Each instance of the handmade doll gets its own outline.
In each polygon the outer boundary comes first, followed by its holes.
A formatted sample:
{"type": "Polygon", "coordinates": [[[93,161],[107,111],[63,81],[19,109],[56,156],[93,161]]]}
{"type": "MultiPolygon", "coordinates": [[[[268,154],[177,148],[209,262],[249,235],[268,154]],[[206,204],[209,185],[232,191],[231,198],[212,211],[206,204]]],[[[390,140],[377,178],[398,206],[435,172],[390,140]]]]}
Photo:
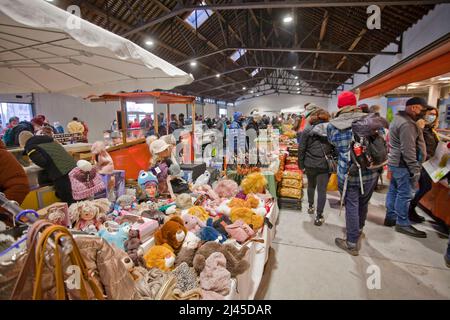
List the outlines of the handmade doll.
{"type": "Polygon", "coordinates": [[[101,228],[101,224],[99,220],[104,214],[100,212],[99,208],[91,201],[83,201],[72,204],[69,208],[69,215],[72,223],[75,223],[74,229],[84,231],[90,233],[95,233],[101,228]]]}
{"type": "Polygon", "coordinates": [[[92,159],[93,161],[96,165],[97,171],[101,174],[112,174],[114,170],[114,166],[112,158],[106,150],[105,144],[101,141],[97,141],[92,145],[91,150],[92,155],[93,153],[92,159]]]}
{"type": "Polygon", "coordinates": [[[141,189],[144,194],[146,199],[156,199],[158,196],[158,179],[150,172],[148,172],[141,170],[138,177],[138,183],[141,189]]]}

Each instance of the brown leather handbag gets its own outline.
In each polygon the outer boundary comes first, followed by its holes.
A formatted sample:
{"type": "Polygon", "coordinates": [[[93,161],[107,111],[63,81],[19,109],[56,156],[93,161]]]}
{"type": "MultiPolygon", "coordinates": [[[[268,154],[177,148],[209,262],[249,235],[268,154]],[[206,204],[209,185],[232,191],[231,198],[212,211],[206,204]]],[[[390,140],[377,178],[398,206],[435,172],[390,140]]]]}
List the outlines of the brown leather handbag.
{"type": "Polygon", "coordinates": [[[88,273],[87,269],[78,247],[71,234],[67,228],[45,222],[37,221],[32,227],[29,232],[28,255],[15,286],[11,299],[31,299],[35,300],[48,299],[55,299],[59,300],[70,299],[94,299],[103,300],[104,298],[102,291],[94,280],[88,273]],[[78,267],[79,273],[79,287],[69,288],[65,282],[65,275],[64,271],[67,271],[67,267],[72,265],[78,267]],[[63,238],[70,243],[71,249],[68,254],[62,252],[60,246],[54,244],[59,244],[63,238]],[[51,238],[53,241],[53,246],[49,244],[51,238]],[[32,285],[32,290],[30,290],[30,282],[32,285]]]}

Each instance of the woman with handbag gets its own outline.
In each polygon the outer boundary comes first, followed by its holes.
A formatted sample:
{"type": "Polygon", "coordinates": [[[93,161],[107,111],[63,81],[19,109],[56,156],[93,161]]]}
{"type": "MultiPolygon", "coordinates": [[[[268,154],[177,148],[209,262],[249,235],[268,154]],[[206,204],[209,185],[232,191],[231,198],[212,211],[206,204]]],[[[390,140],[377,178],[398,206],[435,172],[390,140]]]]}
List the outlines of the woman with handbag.
{"type": "Polygon", "coordinates": [[[327,127],[330,116],[328,112],[322,109],[318,109],[308,115],[308,119],[310,126],[304,129],[298,150],[299,154],[298,156],[299,166],[306,174],[308,181],[307,191],[309,208],[307,213],[312,214],[316,213],[314,224],[318,226],[322,225],[324,221],[323,212],[326,200],[326,195],[328,182],[330,175],[335,169],[336,165],[333,154],[334,154],[333,147],[328,143],[327,136],[327,127]],[[316,188],[318,193],[317,208],[313,207],[316,188]]]}

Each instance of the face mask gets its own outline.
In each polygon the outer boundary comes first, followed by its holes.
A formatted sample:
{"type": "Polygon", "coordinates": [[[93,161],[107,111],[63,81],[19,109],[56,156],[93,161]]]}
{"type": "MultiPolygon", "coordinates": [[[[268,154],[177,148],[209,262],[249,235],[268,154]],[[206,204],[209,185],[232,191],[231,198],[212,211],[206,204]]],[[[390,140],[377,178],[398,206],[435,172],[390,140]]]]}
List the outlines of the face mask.
{"type": "Polygon", "coordinates": [[[434,115],[429,115],[425,116],[425,121],[430,124],[434,122],[436,120],[436,116],[434,115]]]}
{"type": "Polygon", "coordinates": [[[166,257],[165,260],[165,264],[166,268],[169,268],[173,266],[175,259],[175,257],[173,256],[169,256],[171,257],[166,257]]]}
{"type": "Polygon", "coordinates": [[[182,231],[178,231],[176,234],[176,239],[178,242],[182,242],[183,241],[185,237],[185,233],[182,231]]]}

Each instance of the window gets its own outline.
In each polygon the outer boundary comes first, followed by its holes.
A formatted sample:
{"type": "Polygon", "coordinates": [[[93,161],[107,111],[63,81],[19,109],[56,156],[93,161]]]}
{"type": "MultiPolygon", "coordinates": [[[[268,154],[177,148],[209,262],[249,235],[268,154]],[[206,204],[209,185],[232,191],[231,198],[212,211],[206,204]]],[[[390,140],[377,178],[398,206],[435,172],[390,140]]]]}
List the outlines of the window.
{"type": "Polygon", "coordinates": [[[15,116],[19,118],[19,121],[25,121],[23,120],[30,121],[33,117],[32,108],[32,104],[22,103],[5,103],[1,102],[0,105],[0,135],[3,130],[8,124],[10,118],[15,116]]]}
{"type": "Polygon", "coordinates": [[[136,112],[149,113],[153,113],[154,109],[154,107],[153,103],[140,103],[130,102],[131,101],[127,102],[127,111],[130,112],[136,112]]]}
{"type": "Polygon", "coordinates": [[[247,50],[245,49],[240,49],[236,51],[229,57],[234,61],[236,61],[240,58],[245,54],[247,50]]]}
{"type": "MultiPolygon", "coordinates": [[[[191,12],[191,14],[184,20],[191,25],[191,27],[195,29],[201,26],[214,12],[211,10],[195,10],[191,12]]],[[[201,4],[202,6],[206,5],[206,4],[203,0],[201,4]]]]}
{"type": "Polygon", "coordinates": [[[251,72],[251,76],[254,77],[259,71],[260,73],[261,68],[259,68],[255,69],[255,70],[251,72]]]}
{"type": "Polygon", "coordinates": [[[227,116],[227,109],[219,108],[219,116],[223,116],[221,115],[226,116],[227,116]]]}

